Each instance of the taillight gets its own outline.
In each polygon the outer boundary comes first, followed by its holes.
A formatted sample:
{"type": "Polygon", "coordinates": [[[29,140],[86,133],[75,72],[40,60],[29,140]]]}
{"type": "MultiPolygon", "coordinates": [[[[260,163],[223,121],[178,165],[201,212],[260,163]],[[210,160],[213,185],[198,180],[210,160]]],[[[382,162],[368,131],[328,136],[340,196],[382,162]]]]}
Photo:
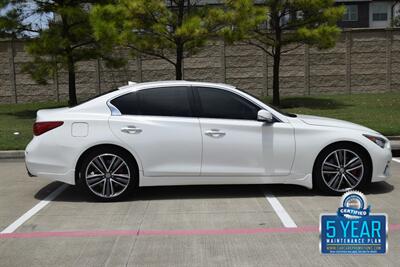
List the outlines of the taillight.
{"type": "Polygon", "coordinates": [[[33,132],[35,136],[38,136],[44,133],[60,126],[63,125],[64,122],[60,121],[53,121],[49,122],[38,122],[34,123],[33,128],[33,132]]]}

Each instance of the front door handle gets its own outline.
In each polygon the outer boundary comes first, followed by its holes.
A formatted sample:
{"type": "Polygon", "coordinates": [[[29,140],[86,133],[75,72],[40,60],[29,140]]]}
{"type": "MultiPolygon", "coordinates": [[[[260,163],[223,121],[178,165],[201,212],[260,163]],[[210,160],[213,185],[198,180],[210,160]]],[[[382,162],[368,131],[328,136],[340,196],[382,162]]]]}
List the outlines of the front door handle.
{"type": "Polygon", "coordinates": [[[222,137],[226,135],[226,133],[224,132],[222,132],[218,129],[213,129],[205,131],[205,135],[216,138],[222,137]]]}
{"type": "Polygon", "coordinates": [[[127,126],[122,128],[121,127],[121,132],[131,134],[137,134],[142,132],[142,129],[138,128],[134,126],[127,126]]]}

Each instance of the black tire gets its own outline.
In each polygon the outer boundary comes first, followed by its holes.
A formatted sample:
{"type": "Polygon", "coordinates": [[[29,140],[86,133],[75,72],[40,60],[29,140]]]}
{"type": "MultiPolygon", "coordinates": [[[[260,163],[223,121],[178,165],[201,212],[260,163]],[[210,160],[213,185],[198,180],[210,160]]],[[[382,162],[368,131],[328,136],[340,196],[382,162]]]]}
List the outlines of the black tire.
{"type": "Polygon", "coordinates": [[[131,194],[133,190],[136,186],[138,181],[138,172],[131,155],[124,151],[114,147],[101,147],[91,151],[85,155],[79,169],[78,184],[88,195],[97,200],[102,201],[115,201],[120,200],[131,194]],[[111,169],[112,167],[117,168],[120,164],[121,166],[113,176],[111,169]],[[105,170],[108,163],[111,171],[105,170]],[[125,177],[129,175],[129,179],[125,177]]]}
{"type": "Polygon", "coordinates": [[[369,156],[365,150],[354,144],[348,143],[338,143],[327,147],[321,151],[316,160],[313,169],[313,187],[317,190],[326,194],[333,195],[339,195],[350,190],[358,190],[363,189],[369,185],[371,181],[372,171],[372,164],[369,156]],[[346,167],[345,161],[348,160],[347,164],[353,160],[355,161],[346,167]],[[330,165],[337,165],[341,167],[339,169],[330,165]],[[359,165],[361,161],[362,167],[357,168],[359,165]],[[339,185],[339,189],[335,189],[338,183],[339,185]],[[340,177],[338,182],[336,177],[340,177]],[[324,165],[324,174],[322,171],[324,165]],[[340,164],[337,163],[339,159],[340,164]],[[344,178],[341,177],[343,173],[344,178]],[[361,179],[356,180],[357,177],[361,179]]]}

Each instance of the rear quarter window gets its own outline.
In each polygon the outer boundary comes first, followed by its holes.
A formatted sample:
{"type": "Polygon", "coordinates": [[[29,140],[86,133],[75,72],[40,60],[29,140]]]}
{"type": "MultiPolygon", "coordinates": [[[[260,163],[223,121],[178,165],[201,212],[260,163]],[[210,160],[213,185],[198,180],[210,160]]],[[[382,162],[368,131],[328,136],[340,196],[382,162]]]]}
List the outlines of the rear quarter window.
{"type": "Polygon", "coordinates": [[[138,105],[137,94],[136,92],[132,92],[118,97],[110,101],[110,103],[116,107],[123,115],[135,115],[139,114],[138,105]]]}

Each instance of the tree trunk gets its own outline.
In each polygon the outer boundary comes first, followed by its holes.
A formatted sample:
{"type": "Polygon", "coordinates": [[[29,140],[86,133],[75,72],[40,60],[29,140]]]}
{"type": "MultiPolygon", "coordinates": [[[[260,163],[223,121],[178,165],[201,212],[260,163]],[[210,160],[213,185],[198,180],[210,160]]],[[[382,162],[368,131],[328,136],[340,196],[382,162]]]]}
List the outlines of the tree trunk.
{"type": "Polygon", "coordinates": [[[69,55],[67,60],[69,61],[67,62],[68,68],[68,76],[69,96],[69,103],[68,101],[69,106],[73,106],[77,104],[76,88],[76,84],[75,69],[73,57],[72,55],[69,55]]]}
{"type": "Polygon", "coordinates": [[[273,105],[278,107],[279,105],[280,107],[280,97],[279,92],[280,86],[279,82],[280,72],[281,47],[282,35],[280,21],[280,17],[278,9],[275,5],[270,8],[272,9],[271,20],[272,25],[271,25],[275,33],[275,37],[273,51],[273,105]]]}
{"type": "MultiPolygon", "coordinates": [[[[176,80],[182,80],[183,78],[183,53],[184,47],[183,42],[181,37],[177,37],[176,39],[175,37],[176,51],[176,62],[175,66],[176,76],[176,80]]],[[[185,0],[179,0],[178,4],[177,24],[177,28],[181,27],[183,23],[185,4],[185,0]]]]}
{"type": "Polygon", "coordinates": [[[177,45],[176,54],[176,63],[175,67],[176,75],[176,80],[182,80],[183,78],[183,46],[180,44],[177,45]]]}
{"type": "Polygon", "coordinates": [[[280,73],[280,62],[281,54],[280,47],[278,47],[275,51],[275,53],[273,59],[273,105],[278,107],[279,105],[280,107],[280,91],[279,93],[280,85],[279,81],[280,73]]]}

